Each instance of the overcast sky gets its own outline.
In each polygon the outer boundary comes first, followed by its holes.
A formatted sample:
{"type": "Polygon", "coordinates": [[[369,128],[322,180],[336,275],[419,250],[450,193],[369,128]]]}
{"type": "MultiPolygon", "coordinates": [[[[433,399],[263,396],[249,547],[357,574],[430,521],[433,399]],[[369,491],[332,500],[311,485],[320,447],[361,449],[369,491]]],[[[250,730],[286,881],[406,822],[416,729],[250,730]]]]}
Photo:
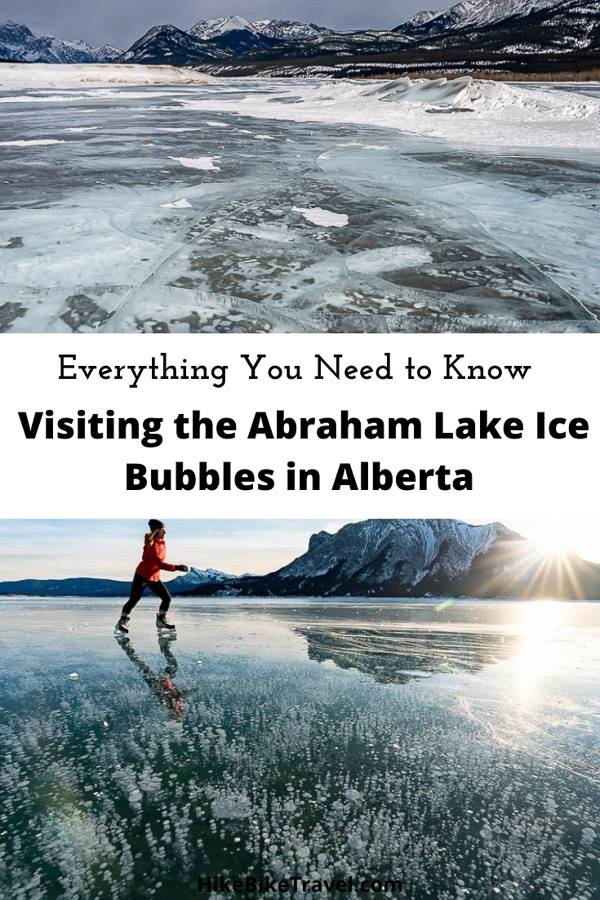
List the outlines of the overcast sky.
{"type": "Polygon", "coordinates": [[[233,0],[230,8],[220,0],[102,0],[0,0],[0,21],[10,19],[29,26],[36,34],[48,33],[68,39],[82,39],[94,45],[108,43],[121,47],[128,47],[150,27],[157,24],[171,23],[186,30],[198,20],[236,14],[251,19],[278,18],[317,23],[343,29],[368,27],[375,28],[390,28],[399,24],[420,8],[441,9],[450,4],[413,0],[381,0],[368,4],[361,0],[330,0],[325,4],[316,0],[303,0],[299,3],[291,0],[233,0]]]}

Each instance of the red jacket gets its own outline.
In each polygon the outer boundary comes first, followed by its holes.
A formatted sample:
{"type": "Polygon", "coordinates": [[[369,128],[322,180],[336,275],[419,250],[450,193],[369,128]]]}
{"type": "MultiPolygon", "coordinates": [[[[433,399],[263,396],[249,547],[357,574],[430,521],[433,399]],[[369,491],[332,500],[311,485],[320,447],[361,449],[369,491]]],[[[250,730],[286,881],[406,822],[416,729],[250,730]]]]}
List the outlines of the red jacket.
{"type": "Polygon", "coordinates": [[[176,566],[164,561],[166,557],[166,544],[164,540],[156,538],[152,544],[144,544],[142,559],[136,570],[136,574],[149,581],[160,581],[160,570],[172,572],[177,570],[176,566]]]}

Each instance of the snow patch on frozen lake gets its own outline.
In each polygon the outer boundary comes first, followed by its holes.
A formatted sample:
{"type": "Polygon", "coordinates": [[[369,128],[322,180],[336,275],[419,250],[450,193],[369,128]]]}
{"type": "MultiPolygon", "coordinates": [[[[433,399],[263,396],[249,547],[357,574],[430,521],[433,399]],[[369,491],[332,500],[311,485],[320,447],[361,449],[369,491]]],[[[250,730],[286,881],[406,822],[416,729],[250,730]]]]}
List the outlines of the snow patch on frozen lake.
{"type": "Polygon", "coordinates": [[[170,209],[180,209],[191,208],[192,204],[185,198],[181,199],[173,202],[161,204],[161,208],[170,209]]]}
{"type": "Polygon", "coordinates": [[[0,147],[9,147],[13,146],[16,147],[39,146],[47,146],[64,143],[64,140],[54,139],[36,139],[26,140],[18,140],[0,141],[0,147]]]}
{"type": "Polygon", "coordinates": [[[313,224],[328,227],[345,227],[348,223],[348,216],[345,214],[338,214],[320,207],[306,208],[293,207],[293,211],[301,214],[306,219],[313,224]]]}
{"type": "Polygon", "coordinates": [[[184,167],[189,168],[208,171],[220,171],[220,167],[214,164],[214,157],[205,156],[194,158],[178,157],[170,156],[169,158],[178,162],[184,167]]]}

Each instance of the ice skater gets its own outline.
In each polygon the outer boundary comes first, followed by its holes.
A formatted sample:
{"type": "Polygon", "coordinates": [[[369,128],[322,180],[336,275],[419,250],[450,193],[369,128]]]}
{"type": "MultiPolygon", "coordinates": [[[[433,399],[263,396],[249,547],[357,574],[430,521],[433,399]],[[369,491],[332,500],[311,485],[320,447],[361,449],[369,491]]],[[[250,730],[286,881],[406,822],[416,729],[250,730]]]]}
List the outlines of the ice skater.
{"type": "Polygon", "coordinates": [[[160,579],[161,570],[173,572],[175,571],[188,572],[190,568],[186,565],[176,565],[166,562],[166,545],[165,541],[166,527],[162,521],[155,519],[150,519],[148,523],[149,531],[145,536],[142,558],[135,572],[131,587],[130,596],[123,608],[115,630],[117,634],[125,635],[129,632],[128,624],[131,612],[141,598],[147,587],[161,600],[156,619],[156,627],[162,632],[175,632],[175,626],[169,623],[166,617],[171,601],[171,596],[167,587],[160,579]]]}

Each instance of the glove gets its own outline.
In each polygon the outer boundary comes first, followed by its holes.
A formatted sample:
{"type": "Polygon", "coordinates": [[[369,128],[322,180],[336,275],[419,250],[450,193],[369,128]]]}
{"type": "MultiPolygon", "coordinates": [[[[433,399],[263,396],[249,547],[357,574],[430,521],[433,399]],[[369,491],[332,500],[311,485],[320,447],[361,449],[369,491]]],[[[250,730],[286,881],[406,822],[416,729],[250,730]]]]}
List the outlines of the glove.
{"type": "Polygon", "coordinates": [[[186,572],[190,571],[189,570],[189,567],[186,565],[177,565],[176,568],[177,571],[186,572]]]}

